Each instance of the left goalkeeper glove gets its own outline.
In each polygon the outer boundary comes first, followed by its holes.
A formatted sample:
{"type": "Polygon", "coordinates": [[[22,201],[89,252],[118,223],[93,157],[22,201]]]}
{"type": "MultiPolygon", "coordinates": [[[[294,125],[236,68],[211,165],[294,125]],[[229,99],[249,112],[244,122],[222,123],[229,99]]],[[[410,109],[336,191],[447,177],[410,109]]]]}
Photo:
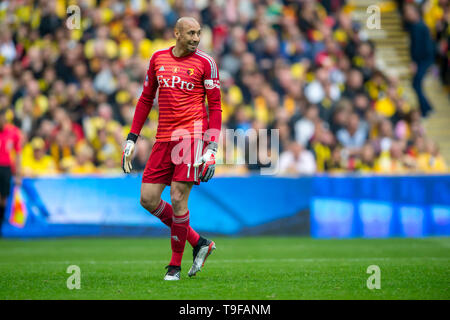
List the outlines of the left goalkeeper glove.
{"type": "Polygon", "coordinates": [[[135,148],[135,144],[137,140],[138,136],[136,134],[130,133],[129,132],[127,139],[125,148],[123,152],[122,159],[122,168],[125,173],[130,173],[132,168],[131,159],[135,148]]]}
{"type": "Polygon", "coordinates": [[[217,152],[218,144],[215,142],[210,141],[206,149],[206,152],[194,163],[194,167],[198,167],[204,163],[202,171],[200,175],[200,179],[202,182],[206,182],[210,180],[213,176],[215,171],[215,156],[217,152]]]}

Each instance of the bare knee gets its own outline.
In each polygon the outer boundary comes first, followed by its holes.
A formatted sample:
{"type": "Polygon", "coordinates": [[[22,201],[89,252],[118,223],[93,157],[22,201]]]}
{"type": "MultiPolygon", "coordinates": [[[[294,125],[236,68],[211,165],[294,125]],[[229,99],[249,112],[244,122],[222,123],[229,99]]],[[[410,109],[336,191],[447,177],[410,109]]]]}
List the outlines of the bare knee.
{"type": "Polygon", "coordinates": [[[155,211],[157,208],[161,200],[161,195],[166,185],[162,184],[155,184],[143,183],[141,187],[141,193],[140,204],[147,210],[151,212],[155,211]]]}
{"type": "Polygon", "coordinates": [[[141,193],[140,203],[145,209],[151,212],[155,210],[158,206],[160,202],[160,197],[149,195],[142,195],[141,193]]]}
{"type": "Polygon", "coordinates": [[[171,201],[173,209],[175,215],[182,215],[187,212],[187,198],[185,194],[180,190],[173,190],[173,192],[171,192],[171,201]]]}

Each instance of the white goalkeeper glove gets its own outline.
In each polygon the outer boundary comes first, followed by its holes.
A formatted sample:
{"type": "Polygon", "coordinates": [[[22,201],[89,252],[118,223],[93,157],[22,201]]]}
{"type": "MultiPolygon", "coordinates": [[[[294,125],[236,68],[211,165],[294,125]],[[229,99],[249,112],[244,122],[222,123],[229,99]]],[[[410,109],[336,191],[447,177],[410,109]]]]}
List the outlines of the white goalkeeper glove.
{"type": "Polygon", "coordinates": [[[122,161],[122,168],[125,173],[130,173],[132,169],[132,165],[131,162],[133,153],[135,148],[135,144],[138,136],[132,133],[129,133],[127,139],[125,148],[123,152],[122,161]]]}
{"type": "Polygon", "coordinates": [[[209,142],[208,147],[207,145],[206,152],[194,163],[194,167],[198,167],[203,164],[203,168],[200,175],[200,179],[202,182],[206,182],[210,180],[213,176],[215,171],[215,156],[217,152],[218,144],[215,142],[209,142]]]}

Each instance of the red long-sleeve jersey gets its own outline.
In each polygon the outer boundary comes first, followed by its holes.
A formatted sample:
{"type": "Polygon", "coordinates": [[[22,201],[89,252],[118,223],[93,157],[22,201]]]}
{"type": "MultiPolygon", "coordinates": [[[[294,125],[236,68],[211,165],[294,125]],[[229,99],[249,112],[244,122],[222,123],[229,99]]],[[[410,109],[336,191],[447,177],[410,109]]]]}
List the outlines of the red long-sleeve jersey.
{"type": "Polygon", "coordinates": [[[139,135],[145,121],[152,107],[154,99],[159,88],[158,97],[159,115],[156,141],[164,142],[178,139],[181,135],[201,138],[207,141],[218,141],[218,137],[221,127],[221,98],[218,68],[214,60],[204,52],[198,49],[194,52],[182,57],[175,57],[172,52],[173,46],[156,52],[152,55],[144,84],[143,91],[137,104],[130,132],[139,135]],[[206,97],[208,101],[209,121],[205,103],[206,97]],[[208,134],[204,135],[207,130],[208,134]]]}

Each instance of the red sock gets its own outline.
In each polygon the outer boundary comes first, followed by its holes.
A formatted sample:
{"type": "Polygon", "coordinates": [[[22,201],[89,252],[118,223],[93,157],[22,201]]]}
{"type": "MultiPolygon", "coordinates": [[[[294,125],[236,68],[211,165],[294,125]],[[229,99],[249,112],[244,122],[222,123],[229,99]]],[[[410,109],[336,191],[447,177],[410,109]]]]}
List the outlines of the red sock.
{"type": "Polygon", "coordinates": [[[169,265],[176,266],[181,266],[181,262],[183,254],[188,233],[189,233],[189,210],[187,213],[181,216],[173,216],[173,220],[171,228],[171,239],[172,257],[169,265]]]}
{"type": "MultiPolygon", "coordinates": [[[[157,217],[166,225],[170,228],[171,228],[173,219],[172,220],[173,214],[173,209],[171,205],[163,200],[161,200],[161,201],[157,208],[152,212],[151,213],[157,217]]],[[[200,235],[194,230],[189,225],[188,232],[187,240],[193,248],[196,246],[200,237],[200,235]]]]}

